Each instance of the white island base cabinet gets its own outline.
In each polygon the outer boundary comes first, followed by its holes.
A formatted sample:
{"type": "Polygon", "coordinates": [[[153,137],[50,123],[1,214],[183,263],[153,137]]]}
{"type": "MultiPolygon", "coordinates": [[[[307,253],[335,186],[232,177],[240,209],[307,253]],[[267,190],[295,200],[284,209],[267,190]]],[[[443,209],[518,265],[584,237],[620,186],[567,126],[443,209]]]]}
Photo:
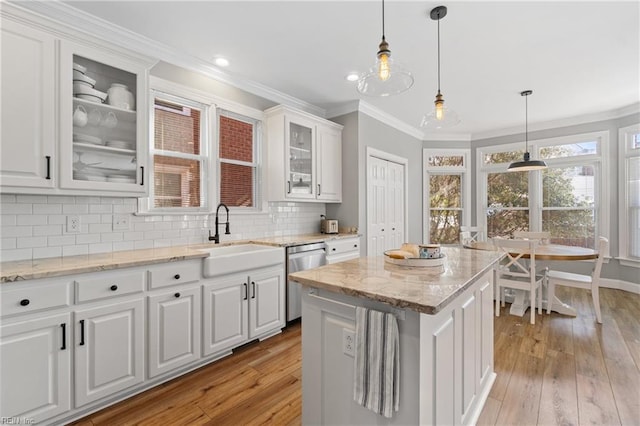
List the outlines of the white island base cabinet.
{"type": "Polygon", "coordinates": [[[303,288],[302,348],[303,352],[303,410],[302,423],[306,425],[325,424],[385,424],[460,425],[475,424],[482,409],[495,378],[493,367],[493,293],[492,272],[488,271],[441,311],[432,316],[406,309],[398,323],[400,339],[400,409],[389,420],[353,402],[354,358],[343,351],[343,332],[355,331],[355,306],[362,306],[388,312],[399,312],[388,304],[352,297],[317,289],[303,288]]]}

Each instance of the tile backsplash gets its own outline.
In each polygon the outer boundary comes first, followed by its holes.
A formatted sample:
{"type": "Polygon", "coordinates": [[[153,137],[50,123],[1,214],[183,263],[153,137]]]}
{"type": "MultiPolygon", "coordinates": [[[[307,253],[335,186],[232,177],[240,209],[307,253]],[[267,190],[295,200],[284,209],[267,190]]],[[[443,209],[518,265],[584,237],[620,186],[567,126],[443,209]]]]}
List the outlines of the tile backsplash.
{"type": "MultiPolygon", "coordinates": [[[[195,244],[207,242],[208,229],[214,230],[215,215],[197,214],[173,215],[150,215],[136,216],[137,198],[73,196],[21,195],[2,194],[0,202],[0,261],[6,261],[91,254],[125,250],[195,244]],[[80,221],[79,232],[68,232],[67,221],[69,216],[77,216],[80,221]],[[124,223],[127,229],[114,230],[114,217],[124,223]]],[[[224,225],[220,226],[221,242],[264,237],[291,235],[318,232],[320,215],[325,213],[325,205],[312,203],[276,202],[268,204],[268,210],[263,213],[230,213],[231,235],[224,235],[224,225]]],[[[221,209],[221,221],[226,221],[226,213],[221,209]]]]}

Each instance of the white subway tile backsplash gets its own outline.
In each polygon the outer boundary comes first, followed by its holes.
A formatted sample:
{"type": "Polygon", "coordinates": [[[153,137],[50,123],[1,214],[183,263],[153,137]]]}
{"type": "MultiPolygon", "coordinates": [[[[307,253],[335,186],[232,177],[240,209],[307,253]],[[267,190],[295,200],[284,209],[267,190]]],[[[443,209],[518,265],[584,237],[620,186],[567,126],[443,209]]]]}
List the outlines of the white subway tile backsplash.
{"type": "MultiPolygon", "coordinates": [[[[34,259],[45,257],[83,255],[124,250],[206,243],[209,229],[213,232],[215,215],[199,214],[177,215],[135,215],[138,200],[134,198],[79,196],[40,196],[3,194],[0,219],[3,242],[0,248],[0,255],[3,261],[13,260],[34,259]],[[128,215],[131,226],[129,231],[113,231],[113,214],[128,215]],[[66,224],[68,215],[79,215],[81,224],[79,233],[67,233],[66,224]]],[[[319,232],[319,215],[325,213],[325,206],[321,204],[287,202],[289,203],[269,203],[268,212],[251,214],[230,214],[231,235],[224,235],[224,225],[220,225],[221,242],[245,239],[319,232]]]]}
{"type": "Polygon", "coordinates": [[[19,249],[23,248],[46,247],[47,245],[47,237],[43,236],[37,237],[21,237],[17,238],[17,248],[19,249]]]}

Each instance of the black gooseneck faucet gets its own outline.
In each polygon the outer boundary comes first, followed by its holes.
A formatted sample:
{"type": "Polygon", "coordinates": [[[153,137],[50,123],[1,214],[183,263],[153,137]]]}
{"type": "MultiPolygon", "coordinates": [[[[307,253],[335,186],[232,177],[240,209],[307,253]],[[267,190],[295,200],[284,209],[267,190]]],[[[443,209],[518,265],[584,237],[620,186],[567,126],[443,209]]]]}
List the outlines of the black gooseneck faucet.
{"type": "Polygon", "coordinates": [[[224,203],[220,203],[217,207],[216,211],[215,224],[215,235],[211,237],[211,230],[209,230],[209,234],[208,241],[214,241],[218,245],[220,241],[219,228],[219,218],[218,216],[220,207],[224,207],[226,211],[225,234],[228,235],[230,234],[229,211],[228,207],[224,203]]]}

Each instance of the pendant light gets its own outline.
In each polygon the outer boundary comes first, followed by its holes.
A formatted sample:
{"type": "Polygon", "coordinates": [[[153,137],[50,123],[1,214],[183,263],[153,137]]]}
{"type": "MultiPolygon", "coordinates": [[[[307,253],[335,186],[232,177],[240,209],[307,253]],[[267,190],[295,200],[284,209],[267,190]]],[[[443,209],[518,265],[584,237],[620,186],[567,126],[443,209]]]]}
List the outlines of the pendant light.
{"type": "Polygon", "coordinates": [[[362,94],[370,96],[380,96],[382,97],[397,94],[405,91],[413,85],[414,80],[412,74],[401,65],[392,59],[388,44],[385,38],[385,29],[384,0],[382,0],[382,40],[380,44],[375,65],[368,70],[358,81],[357,90],[362,94]]]}
{"type": "Polygon", "coordinates": [[[440,88],[440,20],[446,16],[448,9],[444,6],[439,6],[431,10],[430,15],[431,19],[437,21],[437,57],[438,87],[436,98],[434,102],[434,110],[424,116],[421,123],[421,127],[431,130],[435,130],[445,128],[452,127],[461,122],[456,112],[448,108],[445,104],[440,88]]]}
{"type": "Polygon", "coordinates": [[[530,154],[528,151],[528,96],[532,94],[532,90],[527,90],[520,92],[521,96],[525,97],[525,151],[523,161],[515,162],[510,164],[507,171],[524,171],[539,170],[547,168],[547,164],[543,161],[539,160],[530,160],[530,154]]]}

